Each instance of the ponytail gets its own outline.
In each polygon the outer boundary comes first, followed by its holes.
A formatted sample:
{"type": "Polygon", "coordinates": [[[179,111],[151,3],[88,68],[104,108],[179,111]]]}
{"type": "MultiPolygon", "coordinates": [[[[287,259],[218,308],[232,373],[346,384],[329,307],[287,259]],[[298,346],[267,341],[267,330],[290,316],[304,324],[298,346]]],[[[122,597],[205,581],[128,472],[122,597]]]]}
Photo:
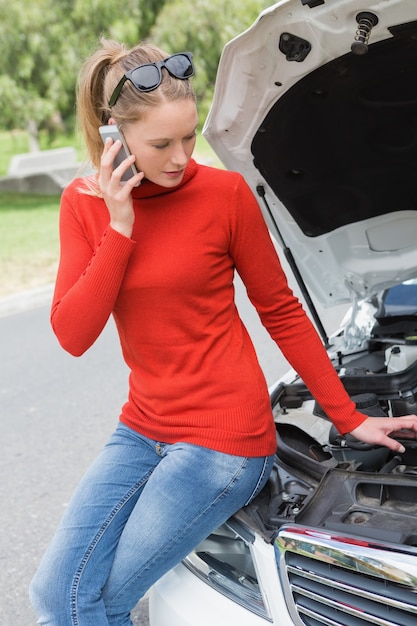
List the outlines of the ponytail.
{"type": "Polygon", "coordinates": [[[98,130],[99,126],[107,123],[111,113],[105,98],[105,87],[107,75],[111,66],[125,57],[128,53],[124,45],[114,41],[101,39],[102,47],[92,54],[85,62],[80,72],[77,87],[77,112],[78,124],[83,134],[93,168],[98,169],[103,148],[103,144],[98,130]]]}

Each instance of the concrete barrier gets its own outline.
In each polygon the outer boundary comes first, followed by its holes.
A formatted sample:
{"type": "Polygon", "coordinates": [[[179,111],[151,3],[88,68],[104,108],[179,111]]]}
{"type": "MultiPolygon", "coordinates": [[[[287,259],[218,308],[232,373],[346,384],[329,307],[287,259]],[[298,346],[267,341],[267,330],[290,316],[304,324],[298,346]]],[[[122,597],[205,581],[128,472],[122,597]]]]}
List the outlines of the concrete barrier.
{"type": "Polygon", "coordinates": [[[77,159],[77,151],[72,147],[61,148],[15,155],[11,158],[6,177],[0,177],[0,191],[51,195],[60,194],[64,188],[75,176],[84,176],[92,173],[91,167],[79,163],[77,159]]]}
{"type": "Polygon", "coordinates": [[[17,177],[37,173],[43,173],[62,168],[72,168],[77,166],[77,154],[75,148],[71,147],[65,147],[61,148],[15,155],[11,158],[8,170],[7,175],[11,177],[17,177]]]}

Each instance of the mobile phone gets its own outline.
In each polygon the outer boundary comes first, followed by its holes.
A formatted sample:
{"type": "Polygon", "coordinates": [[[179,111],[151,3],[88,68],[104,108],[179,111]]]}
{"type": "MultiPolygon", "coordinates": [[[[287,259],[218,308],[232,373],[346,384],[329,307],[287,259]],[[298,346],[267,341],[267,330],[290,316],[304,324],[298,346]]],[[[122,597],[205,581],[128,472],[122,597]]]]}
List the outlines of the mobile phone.
{"type": "MultiPolygon", "coordinates": [[[[111,137],[114,143],[118,139],[122,142],[122,146],[114,159],[113,168],[115,168],[125,159],[131,154],[123,135],[116,124],[99,126],[99,131],[104,144],[108,136],[111,137]]],[[[125,182],[138,173],[136,166],[133,164],[126,170],[121,179],[121,183],[125,182]]]]}

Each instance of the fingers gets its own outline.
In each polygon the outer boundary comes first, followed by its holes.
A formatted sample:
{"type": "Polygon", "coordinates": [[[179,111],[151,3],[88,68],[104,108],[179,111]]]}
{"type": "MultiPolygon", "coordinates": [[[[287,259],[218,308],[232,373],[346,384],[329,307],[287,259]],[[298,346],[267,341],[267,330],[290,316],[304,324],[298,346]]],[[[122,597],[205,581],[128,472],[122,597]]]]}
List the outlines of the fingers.
{"type": "Polygon", "coordinates": [[[109,136],[105,142],[100,164],[99,181],[101,188],[107,187],[111,184],[117,188],[128,183],[128,191],[130,192],[133,187],[138,186],[144,177],[143,171],[135,174],[126,181],[121,181],[124,175],[135,162],[135,155],[129,155],[119,163],[117,158],[122,148],[122,144],[120,140],[113,141],[109,136]]]}
{"type": "Polygon", "coordinates": [[[135,162],[135,158],[133,155],[129,155],[126,159],[122,161],[120,165],[115,168],[112,174],[112,178],[120,185],[127,186],[129,191],[130,192],[133,187],[139,186],[144,176],[144,172],[139,172],[135,173],[131,176],[125,180],[122,179],[124,175],[135,162]]]}
{"type": "Polygon", "coordinates": [[[403,445],[393,437],[398,437],[402,439],[417,439],[417,417],[414,415],[404,417],[392,418],[378,418],[368,417],[356,428],[351,431],[352,435],[359,440],[367,443],[386,446],[395,452],[403,453],[405,449],[403,445]]]}
{"type": "Polygon", "coordinates": [[[98,182],[102,198],[103,198],[109,212],[110,222],[111,227],[127,237],[131,236],[135,217],[131,192],[133,187],[139,184],[144,176],[143,172],[136,174],[131,178],[126,181],[121,180],[127,169],[131,167],[135,160],[134,156],[130,155],[114,168],[115,160],[122,147],[122,144],[118,139],[114,144],[112,138],[107,138],[105,144],[100,163],[100,169],[98,177],[98,182]]]}
{"type": "Polygon", "coordinates": [[[113,142],[112,138],[107,138],[105,142],[100,162],[100,169],[98,178],[100,187],[102,192],[107,188],[111,181],[114,169],[113,167],[114,161],[117,155],[121,148],[121,142],[113,142]]]}
{"type": "Polygon", "coordinates": [[[417,418],[414,414],[413,416],[394,418],[391,419],[390,427],[388,431],[390,437],[386,437],[386,442],[382,445],[385,445],[394,451],[404,453],[406,448],[399,442],[395,438],[408,439],[416,439],[417,433],[417,418]]]}
{"type": "Polygon", "coordinates": [[[383,437],[381,442],[381,446],[382,445],[390,449],[395,452],[401,453],[401,454],[405,452],[405,448],[404,445],[394,439],[393,439],[389,437],[383,437]]]}
{"type": "Polygon", "coordinates": [[[105,141],[100,163],[100,173],[104,172],[111,175],[113,168],[113,164],[116,157],[122,146],[120,141],[113,142],[113,141],[109,136],[105,141]]]}

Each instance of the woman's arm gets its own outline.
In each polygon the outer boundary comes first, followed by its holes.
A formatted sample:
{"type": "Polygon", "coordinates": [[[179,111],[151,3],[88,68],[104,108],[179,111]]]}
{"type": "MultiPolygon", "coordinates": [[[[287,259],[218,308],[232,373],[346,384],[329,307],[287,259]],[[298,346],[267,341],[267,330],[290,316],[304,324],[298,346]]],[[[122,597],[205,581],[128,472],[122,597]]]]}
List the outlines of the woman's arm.
{"type": "Polygon", "coordinates": [[[51,324],[62,346],[73,355],[80,356],[92,345],[103,329],[113,309],[129,259],[135,243],[130,239],[135,217],[131,192],[134,186],[142,181],[144,175],[142,171],[122,185],[121,178],[135,157],[130,156],[113,170],[113,162],[121,147],[121,142],[107,139],[103,150],[97,184],[101,192],[101,198],[80,192],[74,184],[65,190],[62,197],[60,215],[60,232],[61,254],[51,314],[51,324]]]}
{"type": "Polygon", "coordinates": [[[107,211],[98,212],[98,204],[105,201],[95,198],[93,203],[91,198],[72,187],[65,190],[61,201],[60,218],[60,242],[61,248],[59,265],[51,312],[51,325],[62,347],[75,356],[80,356],[92,345],[103,329],[111,313],[132,252],[136,243],[110,227],[107,211]],[[77,201],[85,206],[83,212],[77,211],[77,201]]]}
{"type": "Polygon", "coordinates": [[[369,418],[356,410],[356,406],[345,390],[313,325],[305,313],[301,305],[290,289],[256,200],[244,182],[237,192],[231,251],[238,271],[245,285],[250,299],[256,308],[263,324],[279,347],[290,364],[298,373],[317,401],[342,434],[349,432],[366,442],[384,445],[399,452],[403,446],[388,436],[404,428],[412,432],[410,436],[414,438],[417,431],[417,418],[413,416],[383,420],[376,418],[369,418]]]}

